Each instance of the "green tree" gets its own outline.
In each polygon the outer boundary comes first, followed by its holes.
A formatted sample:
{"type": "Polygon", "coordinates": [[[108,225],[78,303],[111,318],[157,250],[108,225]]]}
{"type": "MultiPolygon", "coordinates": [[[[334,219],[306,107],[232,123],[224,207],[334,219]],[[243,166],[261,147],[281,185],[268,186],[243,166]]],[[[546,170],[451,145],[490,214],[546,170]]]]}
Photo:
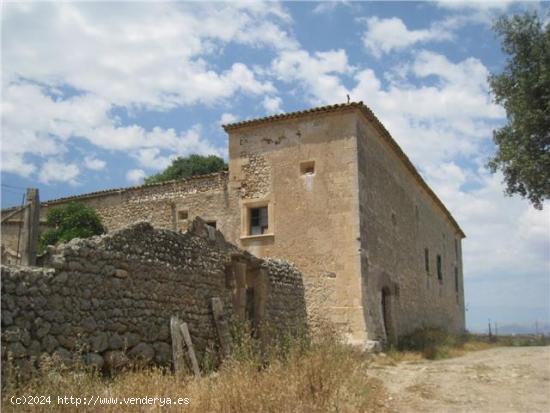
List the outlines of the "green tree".
{"type": "Polygon", "coordinates": [[[103,234],[105,231],[100,218],[95,210],[80,203],[73,202],[63,207],[53,208],[48,211],[47,216],[47,224],[50,228],[42,234],[39,244],[39,250],[43,251],[47,245],[53,245],[63,242],[67,242],[74,238],[86,238],[95,235],[103,234]]]}
{"type": "Polygon", "coordinates": [[[186,158],[180,157],[176,158],[164,171],[146,178],[145,179],[145,184],[153,184],[173,180],[186,178],[192,176],[207,174],[216,172],[226,170],[227,166],[223,159],[214,155],[205,156],[193,154],[186,158]]]}
{"type": "Polygon", "coordinates": [[[490,75],[489,82],[496,102],[505,108],[508,121],[506,125],[494,132],[494,141],[497,147],[497,152],[487,165],[493,173],[500,169],[503,173],[506,186],[506,193],[510,195],[517,194],[529,199],[536,208],[541,209],[544,200],[550,198],[550,23],[544,26],[536,12],[527,14],[498,18],[493,27],[502,40],[502,50],[509,56],[503,73],[490,75]]]}

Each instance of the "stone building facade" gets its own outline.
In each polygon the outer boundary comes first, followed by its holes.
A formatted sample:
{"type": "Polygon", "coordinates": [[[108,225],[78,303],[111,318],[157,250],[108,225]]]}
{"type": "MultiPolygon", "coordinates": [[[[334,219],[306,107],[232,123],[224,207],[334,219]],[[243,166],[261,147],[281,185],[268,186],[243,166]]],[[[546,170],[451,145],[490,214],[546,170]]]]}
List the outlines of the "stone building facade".
{"type": "MultiPolygon", "coordinates": [[[[305,291],[309,315],[322,314],[340,327],[349,342],[361,345],[372,338],[391,341],[421,326],[440,326],[457,333],[465,329],[462,254],[461,242],[465,235],[447,209],[424,181],[409,160],[369,108],[360,102],[324,107],[225,125],[229,138],[229,171],[161,184],[111,190],[56,200],[43,203],[42,214],[50,207],[76,200],[96,208],[110,231],[138,220],[147,220],[157,227],[184,231],[192,218],[199,216],[221,231],[229,241],[258,257],[279,257],[293,262],[304,275],[305,291]]],[[[4,244],[13,250],[17,224],[15,218],[2,224],[4,244]]]]}

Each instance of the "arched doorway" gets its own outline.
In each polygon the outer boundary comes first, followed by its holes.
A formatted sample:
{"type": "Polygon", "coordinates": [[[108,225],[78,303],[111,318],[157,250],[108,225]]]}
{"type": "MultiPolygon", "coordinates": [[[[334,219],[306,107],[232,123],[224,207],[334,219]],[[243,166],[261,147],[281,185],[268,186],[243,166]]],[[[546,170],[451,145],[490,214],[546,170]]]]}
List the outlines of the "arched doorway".
{"type": "Polygon", "coordinates": [[[381,293],[382,315],[382,319],[386,338],[387,344],[391,346],[391,345],[395,344],[395,333],[393,324],[392,309],[392,299],[391,292],[389,287],[383,287],[381,293]]]}

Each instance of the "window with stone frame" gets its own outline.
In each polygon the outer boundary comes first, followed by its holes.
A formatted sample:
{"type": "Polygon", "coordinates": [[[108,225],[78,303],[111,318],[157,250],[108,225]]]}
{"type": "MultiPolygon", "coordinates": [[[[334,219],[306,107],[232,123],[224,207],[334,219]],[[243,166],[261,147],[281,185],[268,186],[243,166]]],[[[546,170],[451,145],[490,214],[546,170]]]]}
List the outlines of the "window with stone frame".
{"type": "Polygon", "coordinates": [[[249,231],[249,235],[260,235],[268,233],[269,224],[268,223],[268,209],[267,205],[262,207],[254,208],[250,208],[250,212],[249,214],[250,220],[249,231]]]}

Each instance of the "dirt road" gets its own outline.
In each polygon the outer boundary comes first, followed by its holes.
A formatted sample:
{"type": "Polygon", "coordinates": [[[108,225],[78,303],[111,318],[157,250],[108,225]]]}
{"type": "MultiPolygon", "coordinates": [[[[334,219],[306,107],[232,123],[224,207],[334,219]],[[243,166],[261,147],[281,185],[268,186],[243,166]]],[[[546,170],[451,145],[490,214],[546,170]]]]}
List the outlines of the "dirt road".
{"type": "Polygon", "coordinates": [[[383,381],[389,394],[384,404],[392,411],[402,413],[411,412],[426,413],[430,412],[445,413],[449,412],[514,413],[550,412],[550,347],[504,347],[469,353],[461,357],[439,361],[402,362],[394,366],[371,366],[370,373],[383,381]]]}

